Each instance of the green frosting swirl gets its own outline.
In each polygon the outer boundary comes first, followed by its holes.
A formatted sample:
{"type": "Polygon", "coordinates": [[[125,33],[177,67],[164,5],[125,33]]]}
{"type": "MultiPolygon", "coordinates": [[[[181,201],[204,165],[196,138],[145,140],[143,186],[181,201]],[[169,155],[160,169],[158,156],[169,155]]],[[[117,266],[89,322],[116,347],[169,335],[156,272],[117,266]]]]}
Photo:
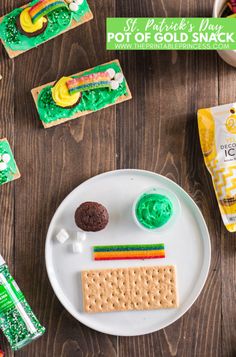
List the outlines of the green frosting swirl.
{"type": "Polygon", "coordinates": [[[143,194],[137,203],[135,210],[137,219],[141,225],[142,225],[146,228],[151,229],[155,229],[160,227],[167,223],[173,214],[173,205],[169,198],[163,195],[155,193],[149,194],[143,194]]]}
{"type": "MultiPolygon", "coordinates": [[[[5,15],[0,25],[0,37],[7,47],[14,51],[23,50],[23,51],[31,49],[58,35],[65,30],[71,25],[72,19],[78,22],[86,13],[90,11],[88,4],[86,0],[79,6],[78,12],[73,12],[66,8],[62,8],[55,10],[51,12],[47,15],[48,21],[47,27],[43,33],[38,35],[34,37],[28,37],[21,33],[18,28],[16,21],[18,17],[23,10],[22,8],[18,8],[9,13],[10,14],[5,15]]],[[[34,5],[39,0],[34,0],[28,5],[30,6],[34,5]]]]}
{"type": "MultiPolygon", "coordinates": [[[[42,90],[39,94],[37,105],[39,115],[41,120],[46,123],[49,123],[62,118],[69,118],[77,113],[89,110],[94,111],[104,108],[106,105],[115,103],[118,98],[123,95],[127,95],[127,87],[125,79],[119,86],[118,90],[111,90],[108,88],[104,88],[96,89],[89,91],[83,92],[82,97],[78,105],[72,108],[64,108],[57,106],[53,100],[51,90],[53,86],[48,86],[42,89],[42,90]]],[[[82,74],[85,75],[92,73],[96,73],[101,71],[105,71],[110,68],[114,69],[116,73],[121,72],[120,66],[116,62],[105,65],[98,66],[91,70],[82,74]]]]}

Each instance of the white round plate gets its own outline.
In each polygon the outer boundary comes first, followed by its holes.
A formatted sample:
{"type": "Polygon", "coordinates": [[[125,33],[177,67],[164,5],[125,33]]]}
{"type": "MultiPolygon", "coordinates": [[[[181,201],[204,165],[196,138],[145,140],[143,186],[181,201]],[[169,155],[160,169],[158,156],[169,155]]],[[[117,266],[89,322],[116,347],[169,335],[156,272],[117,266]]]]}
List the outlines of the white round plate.
{"type": "Polygon", "coordinates": [[[166,327],[182,316],[194,302],[200,293],[206,280],[209,268],[211,252],[209,233],[203,217],[198,207],[186,192],[179,186],[170,180],[160,175],[151,172],[139,170],[119,170],[105,173],[89,179],[72,191],[64,200],[55,213],[48,230],[45,253],[48,276],[54,291],[60,301],[69,312],[78,320],[84,324],[96,330],[113,335],[132,336],[150,333],[166,327]],[[179,297],[179,307],[174,309],[167,309],[147,311],[133,311],[89,314],[82,311],[82,295],[80,275],[81,270],[135,266],[167,265],[169,264],[176,265],[179,297]],[[132,216],[132,205],[137,195],[153,186],[162,187],[175,193],[179,200],[181,207],[181,213],[167,231],[155,232],[145,232],[135,225],[132,216]],[[108,245],[144,243],[165,243],[166,258],[162,259],[115,261],[92,261],[92,245],[108,245]],[[72,242],[78,230],[74,221],[74,211],[84,201],[98,201],[107,207],[110,217],[109,223],[103,231],[88,234],[87,239],[83,242],[84,248],[82,253],[76,254],[72,252],[72,242]],[[66,229],[72,238],[61,244],[56,240],[56,235],[62,228],[66,229]]]}

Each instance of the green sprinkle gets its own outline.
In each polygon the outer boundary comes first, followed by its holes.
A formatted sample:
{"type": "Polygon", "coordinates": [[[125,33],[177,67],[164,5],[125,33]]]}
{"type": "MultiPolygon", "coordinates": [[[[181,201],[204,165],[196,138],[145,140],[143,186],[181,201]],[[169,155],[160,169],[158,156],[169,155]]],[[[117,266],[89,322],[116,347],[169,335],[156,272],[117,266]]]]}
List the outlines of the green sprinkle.
{"type": "Polygon", "coordinates": [[[17,350],[26,345],[36,338],[40,336],[44,333],[45,329],[46,328],[42,327],[38,320],[32,311],[23,294],[18,287],[16,283],[10,273],[6,264],[0,266],[0,327],[8,340],[12,349],[13,350],[17,350]],[[22,310],[24,311],[24,315],[22,315],[22,310]]]}

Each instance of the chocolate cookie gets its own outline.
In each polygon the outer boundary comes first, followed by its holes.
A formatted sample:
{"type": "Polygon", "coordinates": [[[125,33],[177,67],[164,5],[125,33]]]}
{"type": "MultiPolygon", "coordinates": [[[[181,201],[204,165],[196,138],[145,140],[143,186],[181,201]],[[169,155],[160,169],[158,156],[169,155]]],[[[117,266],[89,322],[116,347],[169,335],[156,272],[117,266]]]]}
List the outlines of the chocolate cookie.
{"type": "Polygon", "coordinates": [[[102,204],[95,202],[83,202],[77,209],[75,213],[75,222],[77,226],[81,229],[85,231],[90,231],[94,232],[99,231],[104,229],[108,223],[109,219],[109,215],[107,210],[102,204]]]}

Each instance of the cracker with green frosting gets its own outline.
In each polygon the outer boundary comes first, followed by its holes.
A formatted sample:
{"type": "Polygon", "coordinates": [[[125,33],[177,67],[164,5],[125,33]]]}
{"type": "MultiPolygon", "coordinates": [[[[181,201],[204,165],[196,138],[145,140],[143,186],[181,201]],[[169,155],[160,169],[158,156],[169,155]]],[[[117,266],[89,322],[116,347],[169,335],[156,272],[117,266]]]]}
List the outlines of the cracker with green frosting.
{"type": "Polygon", "coordinates": [[[53,97],[53,89],[59,81],[65,77],[53,82],[41,86],[36,88],[32,89],[32,95],[41,121],[44,127],[47,128],[63,123],[70,120],[75,119],[99,110],[128,100],[132,98],[131,93],[122,71],[120,64],[118,60],[115,60],[73,75],[67,78],[79,78],[108,71],[109,72],[114,72],[115,78],[119,80],[119,85],[116,86],[115,80],[111,80],[111,87],[103,88],[94,88],[81,92],[81,97],[78,102],[71,106],[64,108],[56,104],[53,97]]]}
{"type": "MultiPolygon", "coordinates": [[[[28,36],[19,29],[19,19],[21,14],[26,8],[35,6],[40,0],[34,0],[29,3],[19,8],[17,8],[0,18],[0,38],[10,58],[13,58],[27,51],[40,45],[61,34],[79,26],[84,23],[93,19],[93,15],[86,0],[80,0],[80,4],[78,7],[77,11],[71,11],[69,5],[64,7],[55,9],[47,14],[47,24],[44,31],[40,32],[34,36],[31,34],[28,36]]],[[[67,4],[66,0],[64,4],[67,4]]],[[[75,1],[79,0],[72,0],[75,1]]]]}
{"type": "Polygon", "coordinates": [[[2,138],[4,139],[0,139],[0,185],[2,185],[6,183],[14,180],[20,177],[20,173],[17,166],[12,152],[8,141],[6,138],[2,138]]]}

